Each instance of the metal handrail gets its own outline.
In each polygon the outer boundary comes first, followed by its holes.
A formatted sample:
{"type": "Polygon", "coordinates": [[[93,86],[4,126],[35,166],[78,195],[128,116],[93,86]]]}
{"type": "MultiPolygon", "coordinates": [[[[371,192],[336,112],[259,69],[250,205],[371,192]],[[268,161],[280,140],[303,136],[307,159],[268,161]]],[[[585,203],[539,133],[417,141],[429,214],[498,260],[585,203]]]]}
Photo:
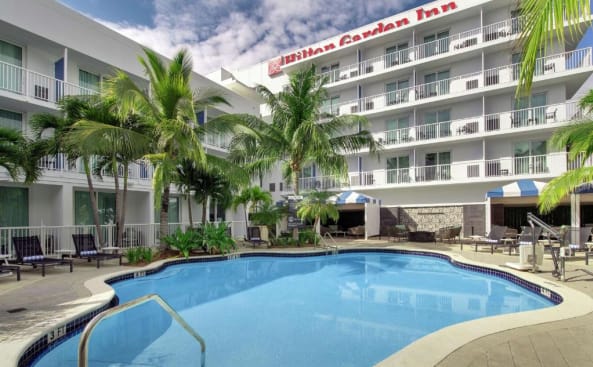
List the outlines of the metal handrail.
{"type": "Polygon", "coordinates": [[[196,332],[193,329],[176,311],[157,294],[150,294],[138,298],[121,305],[116,306],[101,313],[94,317],[86,326],[82,333],[78,348],[78,367],[88,367],[88,346],[91,334],[96,326],[104,319],[113,316],[129,309],[150,301],[155,301],[189,333],[193,338],[197,340],[201,347],[201,367],[205,367],[205,352],[206,348],[204,339],[196,332]]]}
{"type": "MultiPolygon", "coordinates": [[[[563,238],[562,234],[551,226],[533,214],[530,211],[527,215],[527,220],[530,225],[532,229],[532,233],[534,236],[534,228],[536,225],[548,232],[549,236],[553,236],[557,238],[560,242],[560,246],[565,245],[562,242],[563,238]]],[[[552,248],[550,249],[555,268],[552,275],[558,276],[563,280],[565,280],[565,260],[563,256],[559,256],[560,252],[559,249],[557,254],[554,249],[552,248]],[[560,268],[558,265],[558,257],[560,257],[560,268]]],[[[536,268],[536,255],[535,243],[536,239],[533,239],[533,253],[532,260],[533,262],[532,267],[532,271],[535,272],[536,268]]]]}

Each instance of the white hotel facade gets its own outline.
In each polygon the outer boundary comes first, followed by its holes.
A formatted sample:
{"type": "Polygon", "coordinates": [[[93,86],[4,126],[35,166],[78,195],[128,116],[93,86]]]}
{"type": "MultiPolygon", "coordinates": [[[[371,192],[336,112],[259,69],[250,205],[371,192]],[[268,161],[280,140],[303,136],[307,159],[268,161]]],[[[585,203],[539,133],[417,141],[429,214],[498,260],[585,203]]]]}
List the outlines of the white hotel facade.
{"type": "MultiPolygon", "coordinates": [[[[538,57],[532,91],[529,96],[517,100],[515,96],[521,55],[517,42],[522,25],[516,0],[439,0],[373,23],[326,40],[285,53],[276,58],[233,73],[234,79],[248,85],[263,84],[276,93],[286,86],[289,72],[314,64],[319,73],[329,78],[327,88],[329,97],[324,110],[335,115],[360,114],[369,120],[368,128],[384,148],[378,158],[362,151],[348,156],[349,172],[346,180],[325,176],[313,167],[308,168],[300,181],[301,189],[355,190],[382,200],[381,219],[383,223],[410,223],[421,229],[433,230],[446,225],[463,225],[465,235],[484,232],[489,223],[501,224],[520,220],[516,218],[504,218],[505,207],[535,207],[536,198],[517,198],[495,202],[487,208],[485,196],[487,191],[520,179],[547,181],[574,167],[563,151],[552,151],[545,143],[556,129],[582,117],[575,96],[593,70],[591,48],[577,49],[578,41],[556,42],[538,57]]],[[[283,188],[280,176],[269,176],[263,188],[283,188]]]]}
{"type": "MultiPolygon", "coordinates": [[[[520,199],[486,208],[485,193],[491,189],[519,179],[549,180],[571,168],[564,151],[552,151],[545,145],[554,130],[582,116],[573,97],[593,70],[591,48],[577,49],[577,42],[556,43],[539,58],[531,96],[518,100],[514,99],[520,55],[515,45],[521,26],[514,0],[459,0],[433,2],[414,9],[243,69],[231,71],[223,69],[207,77],[194,73],[194,88],[202,90],[216,89],[230,100],[233,107],[206,111],[199,119],[232,112],[268,115],[252,88],[259,83],[279,92],[288,80],[287,74],[314,62],[319,72],[329,77],[326,111],[336,114],[359,114],[368,118],[370,131],[385,147],[378,158],[362,151],[348,156],[349,172],[346,180],[325,176],[314,167],[308,167],[300,181],[301,189],[356,190],[382,200],[381,222],[413,223],[420,229],[434,229],[446,225],[463,225],[465,234],[484,232],[487,223],[503,221],[501,205],[533,205],[533,199],[520,199]]],[[[11,126],[30,134],[29,120],[33,114],[44,112],[58,113],[56,102],[62,95],[98,93],[103,79],[118,68],[130,74],[139,83],[148,84],[137,58],[142,52],[140,45],[53,1],[4,0],[0,14],[0,126],[11,126]]],[[[13,182],[3,170],[0,174],[0,237],[4,246],[9,235],[6,228],[33,227],[63,236],[58,228],[89,224],[86,178],[79,164],[59,155],[42,160],[43,177],[31,186],[13,182]]],[[[139,163],[130,169],[130,189],[126,223],[137,224],[145,243],[154,231],[143,227],[155,221],[150,167],[139,163]]],[[[113,210],[113,179],[94,180],[105,223],[113,210]]],[[[263,179],[263,189],[269,189],[277,198],[291,192],[276,171],[263,179]]],[[[174,195],[169,221],[187,222],[186,200],[174,195]]],[[[207,151],[225,155],[225,138],[211,136],[204,141],[207,151]]],[[[236,220],[235,235],[241,235],[243,215],[226,211],[226,221],[236,220]]]]}

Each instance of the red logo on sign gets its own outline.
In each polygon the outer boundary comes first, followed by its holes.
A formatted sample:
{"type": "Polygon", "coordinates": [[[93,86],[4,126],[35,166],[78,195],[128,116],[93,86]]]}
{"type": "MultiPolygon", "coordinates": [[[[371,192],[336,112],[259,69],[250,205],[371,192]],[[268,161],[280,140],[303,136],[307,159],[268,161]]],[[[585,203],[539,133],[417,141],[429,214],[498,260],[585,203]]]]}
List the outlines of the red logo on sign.
{"type": "Polygon", "coordinates": [[[271,76],[278,74],[282,72],[281,68],[282,64],[282,57],[276,57],[278,58],[269,61],[268,66],[268,75],[271,76]]]}

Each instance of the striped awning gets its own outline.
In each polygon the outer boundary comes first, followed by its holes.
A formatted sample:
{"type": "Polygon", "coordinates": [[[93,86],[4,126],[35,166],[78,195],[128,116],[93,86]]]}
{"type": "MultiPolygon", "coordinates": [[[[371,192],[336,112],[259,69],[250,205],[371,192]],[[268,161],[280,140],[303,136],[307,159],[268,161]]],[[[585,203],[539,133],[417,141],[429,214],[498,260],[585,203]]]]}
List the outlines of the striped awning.
{"type": "Polygon", "coordinates": [[[486,197],[489,198],[517,197],[535,197],[539,195],[546,183],[537,181],[529,180],[519,180],[517,181],[497,188],[487,192],[486,197]]]}
{"type": "Polygon", "coordinates": [[[364,194],[352,191],[347,191],[329,197],[327,201],[337,205],[350,204],[360,204],[369,203],[380,204],[380,200],[377,199],[364,194]]]}
{"type": "Polygon", "coordinates": [[[583,184],[578,187],[575,189],[575,193],[580,194],[582,194],[593,193],[593,182],[588,182],[590,183],[583,184]]]}

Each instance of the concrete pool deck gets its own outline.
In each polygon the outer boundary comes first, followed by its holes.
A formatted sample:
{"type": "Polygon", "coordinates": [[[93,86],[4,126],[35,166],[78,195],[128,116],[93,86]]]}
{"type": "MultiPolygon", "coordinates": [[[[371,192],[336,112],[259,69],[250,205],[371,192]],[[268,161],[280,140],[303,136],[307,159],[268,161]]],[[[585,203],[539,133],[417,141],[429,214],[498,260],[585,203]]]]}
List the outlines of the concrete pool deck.
{"type": "MultiPolygon", "coordinates": [[[[593,365],[593,313],[589,312],[589,304],[593,304],[593,277],[577,269],[586,268],[584,260],[567,261],[567,282],[559,282],[551,275],[552,265],[551,260],[545,260],[541,272],[533,276],[549,285],[551,290],[555,287],[572,289],[582,292],[575,295],[583,305],[572,310],[577,316],[560,321],[544,322],[536,320],[526,320],[535,325],[518,327],[489,334],[487,329],[493,325],[495,329],[501,326],[496,320],[486,320],[484,325],[476,324],[469,329],[447,330],[443,331],[453,343],[445,344],[436,340],[428,340],[426,345],[421,345],[425,355],[434,357],[441,353],[444,357],[438,357],[437,362],[428,364],[415,360],[402,359],[400,353],[398,366],[414,366],[433,365],[445,367],[504,366],[530,367],[549,366],[559,366],[576,367],[593,365]],[[473,329],[479,329],[475,335],[488,334],[474,339],[473,329]]],[[[99,270],[93,264],[77,260],[72,274],[63,269],[50,269],[46,277],[42,278],[38,270],[33,271],[26,267],[22,269],[22,282],[17,282],[14,277],[0,278],[0,354],[7,366],[14,366],[24,345],[40,336],[58,323],[70,318],[83,309],[103,301],[101,297],[93,297],[87,286],[90,279],[121,272],[128,272],[137,268],[126,266],[120,267],[113,261],[106,262],[99,270]],[[10,313],[6,311],[24,308],[21,312],[10,313]]],[[[459,251],[459,245],[449,245],[440,243],[412,244],[370,240],[360,241],[345,240],[338,243],[340,249],[373,247],[437,250],[452,256],[496,266],[509,262],[517,262],[517,255],[510,256],[500,253],[474,252],[472,246],[464,246],[464,251],[459,251]]],[[[105,297],[107,287],[95,279],[91,288],[99,287],[105,297]]],[[[268,249],[265,251],[298,252],[312,248],[298,249],[268,249]]],[[[530,319],[525,313],[516,315],[519,319],[530,319]]],[[[250,252],[254,249],[241,247],[239,252],[250,252]]],[[[563,313],[572,314],[570,308],[563,313]]],[[[389,357],[385,365],[391,365],[389,357]]],[[[593,270],[593,264],[588,269],[593,270]]]]}

